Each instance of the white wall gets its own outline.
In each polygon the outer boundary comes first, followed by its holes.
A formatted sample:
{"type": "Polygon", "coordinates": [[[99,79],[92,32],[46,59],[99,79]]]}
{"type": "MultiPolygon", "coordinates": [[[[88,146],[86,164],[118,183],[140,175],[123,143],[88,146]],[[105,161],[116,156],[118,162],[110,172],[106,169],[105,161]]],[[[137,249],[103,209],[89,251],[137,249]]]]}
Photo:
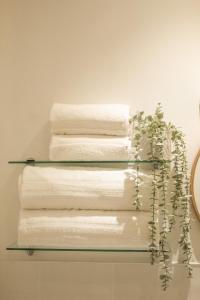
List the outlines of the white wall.
{"type": "Polygon", "coordinates": [[[188,157],[191,164],[200,145],[198,105],[200,97],[200,2],[196,0],[151,0],[33,0],[0,0],[0,50],[1,101],[0,118],[1,137],[0,166],[0,244],[1,248],[0,261],[0,300],[47,299],[91,300],[106,299],[112,300],[131,299],[169,299],[194,300],[199,299],[200,261],[200,225],[193,213],[192,236],[196,266],[194,272],[194,278],[190,281],[185,281],[182,266],[175,266],[175,280],[168,292],[163,295],[160,291],[155,269],[151,269],[149,264],[87,263],[72,263],[67,256],[62,257],[62,261],[48,262],[44,255],[37,254],[36,259],[28,258],[24,255],[9,254],[3,249],[16,239],[16,230],[19,206],[17,194],[16,179],[22,167],[8,165],[7,160],[34,157],[40,159],[47,157],[49,136],[48,116],[51,105],[55,100],[70,103],[126,103],[131,105],[133,111],[140,110],[153,111],[157,102],[161,101],[167,118],[185,130],[188,146],[188,157]]]}

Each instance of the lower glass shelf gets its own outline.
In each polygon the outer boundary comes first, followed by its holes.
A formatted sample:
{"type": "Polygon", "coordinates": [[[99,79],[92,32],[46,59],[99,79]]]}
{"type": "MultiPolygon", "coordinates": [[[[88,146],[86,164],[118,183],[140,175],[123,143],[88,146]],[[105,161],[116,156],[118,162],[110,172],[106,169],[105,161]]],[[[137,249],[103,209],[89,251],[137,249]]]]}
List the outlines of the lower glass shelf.
{"type": "Polygon", "coordinates": [[[118,247],[120,248],[112,247],[86,247],[48,247],[44,247],[24,246],[20,246],[16,243],[14,243],[6,248],[6,250],[25,251],[26,251],[28,255],[34,255],[32,254],[36,251],[43,251],[70,252],[119,252],[124,253],[128,252],[137,253],[146,252],[150,252],[150,250],[148,247],[140,248],[118,247]]]}
{"type": "Polygon", "coordinates": [[[30,165],[41,164],[82,164],[114,164],[138,164],[151,164],[151,163],[161,164],[165,162],[170,162],[170,160],[158,160],[160,159],[152,160],[109,160],[101,160],[103,161],[94,160],[90,161],[90,160],[83,161],[79,160],[78,161],[62,160],[58,161],[60,160],[52,161],[54,160],[36,160],[32,158],[31,159],[23,160],[8,161],[9,164],[26,164],[30,165]]]}

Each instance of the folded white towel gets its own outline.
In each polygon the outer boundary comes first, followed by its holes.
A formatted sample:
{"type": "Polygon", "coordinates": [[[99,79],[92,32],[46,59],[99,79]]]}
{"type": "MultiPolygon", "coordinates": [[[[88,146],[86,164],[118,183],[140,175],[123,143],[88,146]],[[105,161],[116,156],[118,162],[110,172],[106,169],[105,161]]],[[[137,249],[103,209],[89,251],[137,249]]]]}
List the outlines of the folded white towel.
{"type": "Polygon", "coordinates": [[[95,134],[116,135],[125,136],[128,134],[129,124],[129,107],[126,105],[117,104],[93,105],[72,105],[57,103],[55,103],[52,108],[50,114],[51,127],[52,133],[59,134],[95,134]]]}
{"type": "Polygon", "coordinates": [[[131,149],[131,140],[127,137],[123,137],[95,135],[53,135],[50,142],[49,159],[57,161],[62,160],[81,160],[98,161],[121,160],[128,160],[131,149]]]}
{"type": "MultiPolygon", "coordinates": [[[[22,208],[31,209],[93,209],[116,210],[134,210],[133,204],[135,191],[134,180],[137,171],[130,169],[120,169],[88,167],[48,167],[26,166],[19,182],[19,189],[21,204],[22,208]]],[[[141,187],[141,193],[143,196],[143,205],[142,210],[149,210],[150,203],[149,196],[151,192],[151,184],[152,178],[151,173],[146,172],[144,173],[139,174],[144,181],[141,187]]]]}
{"type": "Polygon", "coordinates": [[[78,211],[72,210],[55,211],[41,210],[22,210],[20,214],[18,233],[18,244],[21,246],[32,246],[65,247],[90,247],[94,248],[101,247],[124,247],[143,248],[148,247],[150,234],[148,227],[148,222],[151,218],[150,213],[146,212],[99,211],[86,211],[82,210],[78,211]]]}

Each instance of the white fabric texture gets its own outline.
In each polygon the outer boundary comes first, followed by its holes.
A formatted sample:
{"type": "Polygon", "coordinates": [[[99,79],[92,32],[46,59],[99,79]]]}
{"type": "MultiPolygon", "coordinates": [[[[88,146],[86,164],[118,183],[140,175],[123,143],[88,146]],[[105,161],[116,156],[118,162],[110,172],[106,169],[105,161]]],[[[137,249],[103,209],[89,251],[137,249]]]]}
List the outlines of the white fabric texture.
{"type": "Polygon", "coordinates": [[[51,139],[49,150],[49,159],[57,161],[62,160],[69,160],[98,161],[121,160],[128,160],[131,149],[131,140],[127,137],[123,137],[95,135],[53,135],[51,139]]]}
{"type": "Polygon", "coordinates": [[[134,247],[134,249],[148,247],[150,240],[150,236],[148,226],[148,221],[151,220],[151,215],[147,212],[99,211],[86,211],[82,210],[78,211],[72,210],[55,211],[45,210],[21,210],[18,229],[18,242],[19,246],[63,247],[94,247],[134,247]]]}
{"type": "Polygon", "coordinates": [[[120,104],[113,104],[97,105],[93,104],[83,105],[72,105],[60,103],[54,103],[50,113],[51,129],[52,133],[57,134],[99,134],[112,135],[127,136],[129,128],[129,106],[120,104]]]}
{"type": "MultiPolygon", "coordinates": [[[[118,210],[134,210],[133,204],[135,191],[135,185],[134,180],[136,176],[136,171],[133,169],[124,169],[85,167],[60,167],[58,166],[50,167],[26,166],[24,169],[19,181],[19,190],[21,205],[24,209],[89,209],[118,210]]],[[[139,175],[142,179],[141,192],[143,204],[142,210],[150,210],[150,201],[148,197],[151,193],[151,188],[152,176],[150,172],[145,171],[144,173],[140,172],[139,175]]]]}

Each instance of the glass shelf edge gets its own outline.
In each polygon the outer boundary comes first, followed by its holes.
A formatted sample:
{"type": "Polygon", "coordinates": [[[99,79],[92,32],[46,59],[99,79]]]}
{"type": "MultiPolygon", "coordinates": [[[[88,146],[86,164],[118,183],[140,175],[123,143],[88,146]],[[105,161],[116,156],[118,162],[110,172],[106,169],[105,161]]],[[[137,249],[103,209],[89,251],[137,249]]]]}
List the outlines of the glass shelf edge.
{"type": "Polygon", "coordinates": [[[47,248],[43,247],[36,247],[30,246],[25,247],[14,244],[15,245],[13,245],[6,247],[6,250],[13,251],[34,251],[32,252],[39,251],[48,252],[52,251],[57,252],[118,252],[125,253],[129,252],[136,253],[143,253],[150,252],[151,250],[147,248],[134,248],[136,249],[130,248],[75,248],[71,247],[67,248],[61,248],[51,247],[47,248]]]}
{"type": "Polygon", "coordinates": [[[41,160],[21,160],[17,161],[8,161],[9,164],[26,164],[30,165],[39,164],[77,164],[81,163],[85,164],[89,163],[94,164],[92,163],[107,164],[117,163],[120,164],[129,164],[136,163],[134,164],[151,163],[158,163],[158,164],[166,162],[170,162],[170,160],[132,160],[110,161],[69,161],[65,160],[59,161],[41,160]]]}

